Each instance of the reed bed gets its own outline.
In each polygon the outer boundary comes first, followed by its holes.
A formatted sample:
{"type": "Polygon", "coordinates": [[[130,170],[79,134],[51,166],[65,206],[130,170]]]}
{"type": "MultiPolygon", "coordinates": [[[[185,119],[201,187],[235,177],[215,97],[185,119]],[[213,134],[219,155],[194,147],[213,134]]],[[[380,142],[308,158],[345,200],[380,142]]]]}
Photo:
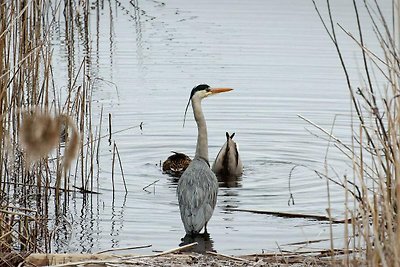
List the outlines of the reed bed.
{"type": "Polygon", "coordinates": [[[83,1],[58,1],[52,2],[41,0],[34,1],[19,0],[15,1],[1,1],[0,6],[0,144],[0,262],[11,264],[9,259],[33,253],[44,253],[51,252],[52,243],[59,228],[66,226],[63,217],[68,209],[71,192],[92,192],[96,181],[96,148],[100,144],[95,135],[100,134],[100,129],[92,129],[91,89],[94,83],[90,71],[90,48],[88,28],[88,8],[83,1]],[[54,80],[55,74],[52,65],[52,55],[51,32],[61,30],[68,68],[66,73],[68,82],[63,88],[56,88],[54,80]],[[79,40],[87,56],[78,62],[75,50],[78,46],[77,40],[79,40]]]}
{"type": "Polygon", "coordinates": [[[400,219],[398,215],[400,207],[400,92],[399,83],[400,79],[399,30],[399,5],[398,1],[393,1],[392,14],[385,14],[378,1],[359,1],[353,0],[354,18],[359,32],[353,33],[349,32],[334,20],[335,12],[331,6],[331,2],[327,0],[325,6],[319,5],[313,0],[314,6],[327,33],[335,46],[346,80],[352,103],[352,144],[346,144],[336,138],[332,138],[339,149],[347,156],[353,167],[353,177],[344,177],[342,184],[345,189],[347,202],[346,207],[345,240],[347,252],[343,258],[343,264],[347,266],[400,266],[400,219]],[[364,85],[356,85],[350,76],[342,50],[337,36],[339,31],[346,34],[360,49],[362,64],[359,71],[363,74],[364,85]],[[372,28],[381,47],[381,51],[373,51],[364,42],[363,27],[372,28]],[[369,20],[361,22],[359,11],[366,11],[369,20]],[[322,8],[326,9],[328,15],[324,17],[321,12],[322,8]]]}

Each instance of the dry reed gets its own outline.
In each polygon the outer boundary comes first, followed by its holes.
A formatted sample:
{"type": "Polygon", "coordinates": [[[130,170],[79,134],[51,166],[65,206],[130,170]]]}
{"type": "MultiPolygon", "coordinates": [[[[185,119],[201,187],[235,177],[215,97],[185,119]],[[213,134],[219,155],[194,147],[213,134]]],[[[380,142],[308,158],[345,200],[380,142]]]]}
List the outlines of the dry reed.
{"type": "Polygon", "coordinates": [[[334,140],[337,146],[350,158],[353,168],[353,179],[345,177],[344,187],[347,200],[353,198],[354,207],[350,206],[350,201],[346,202],[346,221],[351,218],[351,223],[345,224],[345,234],[346,254],[342,262],[346,266],[354,265],[369,266],[400,266],[400,218],[398,214],[400,207],[400,92],[399,82],[400,78],[400,67],[399,42],[397,38],[400,28],[399,8],[397,0],[393,2],[393,13],[389,15],[385,14],[376,0],[370,2],[353,0],[355,21],[358,30],[356,34],[348,32],[339,24],[334,21],[334,14],[329,0],[326,1],[328,19],[323,17],[318,6],[313,0],[314,6],[327,33],[335,46],[345,77],[352,102],[354,118],[352,125],[352,144],[345,144],[339,140],[334,140]],[[337,36],[336,30],[342,31],[350,37],[360,49],[360,54],[362,58],[362,68],[365,84],[361,86],[355,86],[350,76],[337,36]],[[362,7],[368,15],[371,26],[383,51],[374,51],[366,47],[359,12],[362,7]],[[385,81],[386,85],[380,88],[375,85],[372,73],[378,73],[385,81]],[[387,18],[393,16],[391,23],[387,18]]]}
{"type": "Polygon", "coordinates": [[[89,7],[82,1],[51,2],[42,0],[34,1],[17,0],[19,1],[1,1],[0,7],[0,191],[0,259],[8,262],[8,255],[18,254],[24,257],[27,253],[40,252],[50,252],[54,236],[58,229],[57,222],[62,222],[64,214],[68,209],[71,183],[80,184],[81,192],[91,192],[93,186],[95,164],[94,160],[97,142],[93,142],[91,115],[91,90],[93,83],[90,77],[90,61],[87,57],[79,63],[79,69],[75,68],[77,59],[75,51],[78,39],[83,40],[83,49],[89,52],[88,11],[89,7]],[[54,83],[55,71],[52,66],[52,45],[49,37],[55,24],[64,32],[64,40],[68,69],[68,85],[59,92],[54,83]],[[92,141],[84,144],[83,139],[92,141]]]}

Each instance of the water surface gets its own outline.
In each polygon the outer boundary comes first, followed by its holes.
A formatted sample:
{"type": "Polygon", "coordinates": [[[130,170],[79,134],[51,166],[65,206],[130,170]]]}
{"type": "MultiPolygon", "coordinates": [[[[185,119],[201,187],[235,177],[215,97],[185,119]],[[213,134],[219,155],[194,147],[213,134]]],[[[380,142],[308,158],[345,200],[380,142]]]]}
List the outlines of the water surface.
{"type": "MultiPolygon", "coordinates": [[[[94,127],[98,125],[100,110],[103,106],[103,133],[107,134],[107,114],[112,113],[113,132],[144,123],[141,131],[139,126],[111,136],[119,148],[128,190],[126,195],[118,167],[116,170],[116,194],[112,194],[111,175],[112,146],[104,139],[101,144],[99,186],[100,195],[94,195],[85,200],[79,195],[73,198],[68,217],[73,230],[67,246],[60,240],[56,245],[56,251],[91,252],[112,248],[151,244],[151,248],[139,251],[142,253],[165,250],[178,246],[184,234],[176,198],[176,183],[160,171],[160,163],[167,158],[172,150],[194,155],[197,129],[190,109],[185,127],[182,127],[184,110],[191,90],[197,84],[206,83],[212,86],[232,87],[234,91],[203,100],[203,108],[208,125],[210,162],[214,159],[225,140],[225,132],[235,132],[244,166],[244,174],[237,187],[220,188],[217,206],[208,228],[212,240],[205,245],[221,253],[234,254],[256,253],[265,250],[277,251],[279,246],[290,249],[287,243],[309,240],[329,238],[329,224],[305,219],[293,219],[257,214],[230,211],[229,208],[250,209],[325,215],[328,204],[326,180],[319,178],[313,170],[324,172],[325,157],[329,164],[328,175],[337,179],[352,174],[350,162],[324,138],[323,134],[296,115],[301,114],[327,130],[331,129],[334,121],[333,134],[345,141],[350,141],[350,100],[343,73],[335,49],[319,20],[311,1],[275,0],[270,1],[258,0],[249,2],[236,0],[198,1],[169,0],[165,2],[159,1],[101,1],[98,7],[94,1],[90,10],[91,32],[90,50],[86,52],[77,41],[76,58],[78,63],[86,54],[91,60],[91,75],[104,80],[95,83],[93,95],[94,127]],[[289,205],[289,173],[295,205],[289,205]],[[144,186],[159,181],[144,190],[144,186]]],[[[350,72],[360,85],[357,66],[360,62],[360,52],[345,34],[338,32],[350,72]]],[[[351,2],[342,0],[332,3],[337,21],[351,31],[357,30],[351,2]]],[[[341,188],[330,183],[332,212],[336,218],[343,218],[344,194],[341,188]]],[[[62,25],[58,33],[54,33],[56,48],[54,59],[61,73],[65,70],[62,25]]],[[[343,225],[334,225],[335,245],[342,246],[343,225]]],[[[378,49],[371,29],[365,26],[365,42],[378,49]]],[[[67,77],[60,74],[55,86],[65,86],[67,77]]],[[[320,242],[309,247],[328,247],[329,243],[320,242]]],[[[367,23],[366,12],[361,12],[361,18],[367,23]]]]}

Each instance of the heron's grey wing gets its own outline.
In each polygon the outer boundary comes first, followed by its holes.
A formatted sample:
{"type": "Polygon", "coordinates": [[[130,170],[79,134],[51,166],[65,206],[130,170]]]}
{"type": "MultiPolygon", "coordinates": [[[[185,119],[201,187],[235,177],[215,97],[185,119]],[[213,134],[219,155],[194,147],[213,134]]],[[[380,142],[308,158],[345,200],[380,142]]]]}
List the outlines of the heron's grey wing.
{"type": "Polygon", "coordinates": [[[218,181],[215,174],[208,168],[207,172],[204,173],[204,178],[208,182],[204,184],[204,189],[207,193],[205,200],[203,203],[203,207],[205,211],[205,222],[207,223],[210,219],[211,218],[216,205],[217,200],[218,186],[218,181]]]}
{"type": "Polygon", "coordinates": [[[201,230],[211,217],[216,204],[218,188],[218,183],[214,174],[210,169],[207,163],[201,159],[194,159],[187,169],[182,175],[178,183],[177,191],[180,210],[182,219],[186,232],[200,232],[201,230]]]}

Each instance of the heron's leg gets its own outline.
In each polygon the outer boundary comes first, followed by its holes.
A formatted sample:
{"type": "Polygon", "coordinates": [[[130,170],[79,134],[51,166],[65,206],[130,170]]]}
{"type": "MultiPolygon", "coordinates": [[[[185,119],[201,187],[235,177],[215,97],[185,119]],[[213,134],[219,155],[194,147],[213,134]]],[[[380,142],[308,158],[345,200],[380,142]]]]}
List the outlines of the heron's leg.
{"type": "Polygon", "coordinates": [[[207,231],[207,222],[204,227],[204,234],[205,234],[209,233],[207,231]]]}

